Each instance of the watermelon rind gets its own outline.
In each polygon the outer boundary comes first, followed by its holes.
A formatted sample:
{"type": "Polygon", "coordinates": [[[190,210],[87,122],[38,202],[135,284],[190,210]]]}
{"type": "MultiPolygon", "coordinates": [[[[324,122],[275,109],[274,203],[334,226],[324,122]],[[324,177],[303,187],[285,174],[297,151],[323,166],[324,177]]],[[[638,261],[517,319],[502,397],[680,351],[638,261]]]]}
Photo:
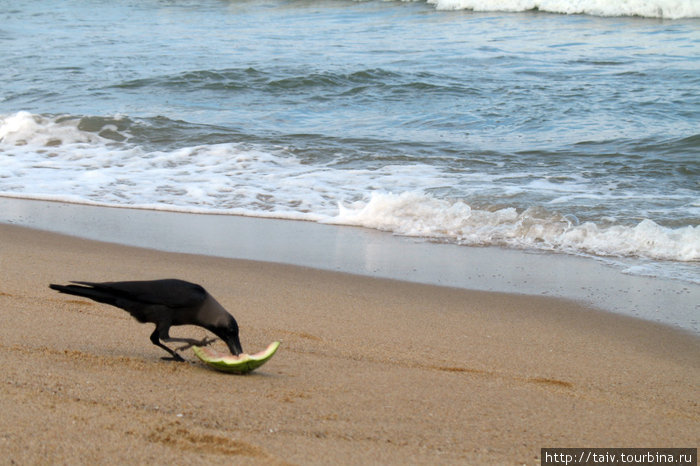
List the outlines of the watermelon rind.
{"type": "Polygon", "coordinates": [[[206,364],[211,367],[222,372],[237,373],[241,374],[250,372],[258,368],[267,362],[275,353],[280,345],[280,341],[275,341],[269,345],[265,350],[251,355],[245,354],[237,356],[222,355],[218,356],[213,356],[206,349],[196,346],[192,347],[196,356],[206,364]]]}

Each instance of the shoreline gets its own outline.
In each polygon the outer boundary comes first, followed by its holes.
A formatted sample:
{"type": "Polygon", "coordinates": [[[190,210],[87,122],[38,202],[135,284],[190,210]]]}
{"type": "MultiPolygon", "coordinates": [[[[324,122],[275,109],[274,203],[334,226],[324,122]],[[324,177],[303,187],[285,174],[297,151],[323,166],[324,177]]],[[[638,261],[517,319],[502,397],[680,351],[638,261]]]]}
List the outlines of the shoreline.
{"type": "Polygon", "coordinates": [[[664,324],[700,335],[700,285],[680,281],[626,274],[597,260],[561,254],[523,251],[489,247],[478,248],[430,242],[357,227],[320,224],[311,222],[213,214],[190,213],[97,206],[59,202],[0,197],[0,222],[126,245],[167,251],[286,264],[374,277],[472,290],[559,297],[611,312],[664,324]]]}
{"type": "MultiPolygon", "coordinates": [[[[576,445],[640,447],[693,447],[700,413],[696,398],[700,377],[700,338],[667,326],[596,310],[557,298],[447,288],[274,263],[158,251],[89,240],[14,225],[0,224],[0,255],[4,281],[0,285],[0,363],[4,366],[0,401],[0,445],[7,461],[22,464],[116,462],[128,464],[347,464],[539,464],[540,448],[576,445]],[[162,362],[163,351],[147,341],[153,326],[139,324],[119,309],[57,294],[46,285],[80,279],[107,280],[149,279],[176,276],[202,284],[238,319],[244,350],[255,351],[281,339],[282,347],[267,365],[247,376],[233,376],[209,370],[188,351],[182,352],[188,363],[162,362]]],[[[204,331],[195,327],[175,327],[172,336],[204,337],[204,331]]]]}

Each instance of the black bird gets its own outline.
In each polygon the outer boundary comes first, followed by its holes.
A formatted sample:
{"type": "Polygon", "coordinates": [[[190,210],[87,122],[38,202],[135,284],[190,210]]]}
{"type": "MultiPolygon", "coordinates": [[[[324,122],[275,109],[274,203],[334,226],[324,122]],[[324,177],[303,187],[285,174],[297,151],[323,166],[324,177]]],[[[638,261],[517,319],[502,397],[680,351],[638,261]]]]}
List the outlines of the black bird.
{"type": "Polygon", "coordinates": [[[223,340],[235,356],[242,353],[237,322],[202,286],[177,279],[162,279],[149,281],[95,282],[70,282],[74,285],[62,285],[50,284],[50,288],[63,293],[84,297],[102,303],[108,304],[125,310],[141,323],[154,323],[156,327],[150,338],[151,342],[167,351],[172,356],[162,358],[180,361],[185,361],[182,357],[160,342],[184,342],[189,344],[179,349],[184,349],[194,345],[203,346],[209,344],[215,340],[198,340],[183,338],[170,338],[169,333],[170,326],[193,325],[205,328],[223,340]]]}

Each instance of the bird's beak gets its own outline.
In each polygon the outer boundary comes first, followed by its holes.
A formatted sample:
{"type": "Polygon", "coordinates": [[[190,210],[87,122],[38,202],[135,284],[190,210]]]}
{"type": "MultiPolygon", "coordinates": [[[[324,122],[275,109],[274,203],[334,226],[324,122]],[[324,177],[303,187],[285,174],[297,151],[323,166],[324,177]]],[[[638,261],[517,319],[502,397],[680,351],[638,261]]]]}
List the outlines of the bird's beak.
{"type": "Polygon", "coordinates": [[[233,355],[237,356],[243,352],[238,336],[235,337],[230,339],[226,341],[227,345],[229,349],[233,355]]]}

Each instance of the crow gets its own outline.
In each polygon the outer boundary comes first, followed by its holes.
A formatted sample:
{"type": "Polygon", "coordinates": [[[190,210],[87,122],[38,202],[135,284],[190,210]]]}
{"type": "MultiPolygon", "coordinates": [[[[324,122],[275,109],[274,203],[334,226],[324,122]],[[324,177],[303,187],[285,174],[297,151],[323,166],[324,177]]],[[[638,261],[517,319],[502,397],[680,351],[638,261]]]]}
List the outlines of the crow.
{"type": "Polygon", "coordinates": [[[185,338],[170,338],[169,333],[170,326],[191,325],[203,327],[219,337],[226,343],[232,354],[238,355],[243,352],[239,338],[239,329],[236,320],[200,285],[177,279],[162,279],[149,281],[94,282],[72,281],[73,285],[65,285],[49,284],[50,288],[63,293],[84,297],[120,308],[128,312],[140,323],[153,323],[157,326],[149,338],[153,344],[166,350],[172,357],[162,357],[166,360],[185,361],[182,357],[161,342],[184,342],[188,345],[176,349],[181,350],[194,345],[205,346],[216,340],[197,340],[185,338]]]}

